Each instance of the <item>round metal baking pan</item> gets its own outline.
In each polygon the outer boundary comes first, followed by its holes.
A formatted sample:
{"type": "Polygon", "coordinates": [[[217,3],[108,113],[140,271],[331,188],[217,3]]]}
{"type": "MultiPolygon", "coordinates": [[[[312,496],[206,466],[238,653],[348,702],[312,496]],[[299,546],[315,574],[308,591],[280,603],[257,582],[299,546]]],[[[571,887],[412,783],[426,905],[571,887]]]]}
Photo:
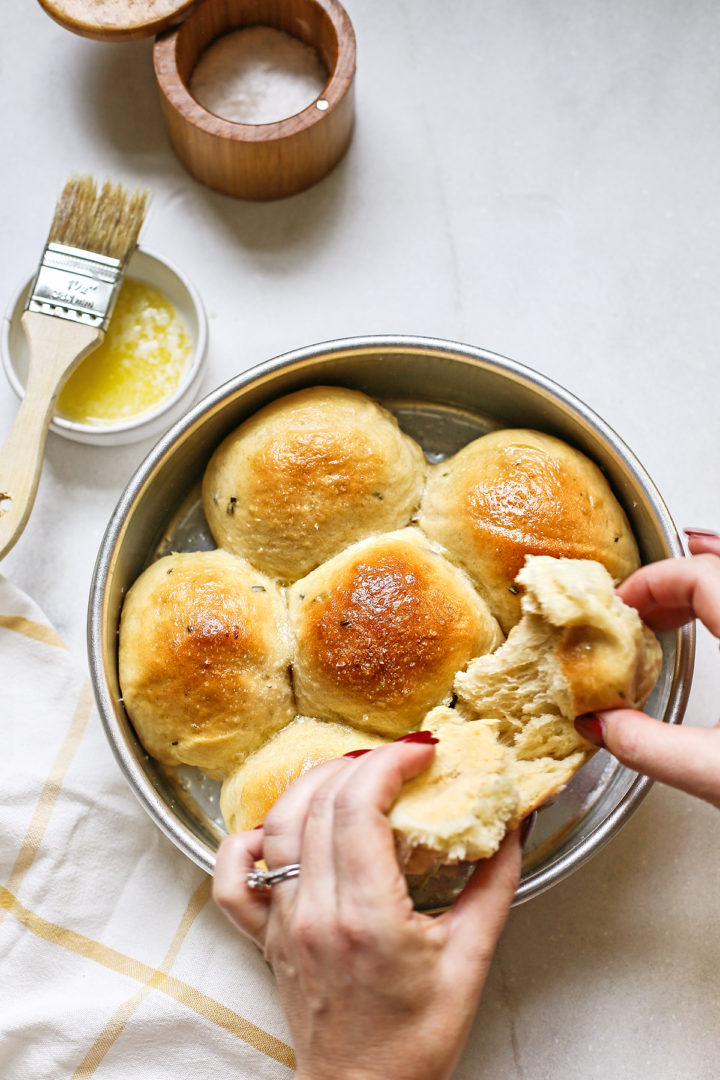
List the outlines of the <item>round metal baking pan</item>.
{"type": "MultiPolygon", "coordinates": [[[[208,872],[213,870],[216,849],[224,831],[217,803],[218,785],[193,769],[165,770],[143,751],[123,707],[117,672],[117,630],[124,593],[147,564],[167,551],[215,547],[199,503],[199,485],[209,457],[222,438],[270,400],[311,385],[340,385],[363,391],[393,410],[405,430],[420,442],[430,460],[438,460],[484,432],[499,427],[531,427],[558,436],[584,452],[601,467],[629,517],[644,563],[683,554],[681,542],[664,502],[644,469],[618,435],[581,401],[545,377],[513,361],[478,348],[435,339],[389,336],[346,339],[311,346],[274,358],[238,376],[203,399],[161,439],[136,472],[121,497],[108,526],[99,551],[90,594],[88,636],[90,670],[101,719],[114,754],[141,804],[177,847],[208,872]]],[[[605,845],[626,821],[649,790],[650,781],[629,771],[601,750],[580,772],[550,806],[541,812],[514,903],[524,902],[566,877],[605,845]]],[[[687,627],[661,636],[664,658],[661,676],[646,709],[668,723],[680,723],[687,703],[694,655],[694,629],[687,627]]],[[[416,891],[416,905],[427,910],[439,906],[436,891],[416,891]]]]}

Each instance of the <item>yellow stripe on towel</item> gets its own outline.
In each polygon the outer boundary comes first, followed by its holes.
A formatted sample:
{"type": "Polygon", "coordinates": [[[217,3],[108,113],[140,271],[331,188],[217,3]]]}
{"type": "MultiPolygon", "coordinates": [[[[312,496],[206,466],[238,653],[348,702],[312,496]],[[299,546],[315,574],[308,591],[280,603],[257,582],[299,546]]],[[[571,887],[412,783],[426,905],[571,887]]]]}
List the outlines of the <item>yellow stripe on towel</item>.
{"type": "Polygon", "coordinates": [[[149,987],[154,988],[240,1039],[272,1059],[291,1069],[295,1069],[295,1057],[291,1047],[237,1014],[219,1002],[179,979],[132,958],[76,932],[52,923],[26,908],[7,888],[0,886],[0,906],[37,937],[82,956],[149,987]]]}
{"type": "Polygon", "coordinates": [[[0,615],[0,627],[5,628],[29,638],[49,645],[62,648],[67,650],[67,646],[55,629],[47,625],[29,620],[21,616],[5,615],[0,615]]]}
{"type": "MultiPolygon", "coordinates": [[[[122,1034],[131,1018],[153,989],[147,985],[139,988],[131,997],[121,1004],[107,1023],[73,1074],[70,1080],[89,1080],[117,1039],[122,1034]]],[[[169,972],[195,919],[210,899],[211,891],[211,879],[205,876],[191,897],[169,948],[159,967],[160,971],[169,972]]]]}
{"type": "Polygon", "coordinates": [[[86,728],[92,709],[94,700],[89,681],[87,679],[83,684],[69,728],[40,795],[7,883],[10,889],[18,889],[21,882],[34,860],[52,814],[68,768],[76,752],[86,728]]]}

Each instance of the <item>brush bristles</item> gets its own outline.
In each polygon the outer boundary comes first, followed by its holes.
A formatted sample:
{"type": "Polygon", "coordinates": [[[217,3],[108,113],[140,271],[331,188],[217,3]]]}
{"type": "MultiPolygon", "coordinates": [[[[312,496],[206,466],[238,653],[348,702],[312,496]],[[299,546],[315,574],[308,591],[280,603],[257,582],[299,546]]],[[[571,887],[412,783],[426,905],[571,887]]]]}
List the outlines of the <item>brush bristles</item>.
{"type": "Polygon", "coordinates": [[[149,195],[148,190],[129,191],[120,184],[105,181],[99,192],[95,180],[89,176],[72,176],[67,182],[57,203],[48,241],[106,256],[124,262],[135,248],[144,217],[149,195]]]}

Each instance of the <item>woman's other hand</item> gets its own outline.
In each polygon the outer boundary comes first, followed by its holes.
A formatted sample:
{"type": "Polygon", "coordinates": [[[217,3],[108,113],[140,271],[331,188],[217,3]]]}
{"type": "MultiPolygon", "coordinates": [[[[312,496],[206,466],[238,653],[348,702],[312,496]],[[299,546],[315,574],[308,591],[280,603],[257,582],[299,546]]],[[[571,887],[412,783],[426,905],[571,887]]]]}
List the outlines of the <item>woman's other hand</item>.
{"type": "MultiPolygon", "coordinates": [[[[576,725],[581,734],[597,745],[604,746],[625,765],[652,778],[701,798],[720,808],[720,724],[710,729],[663,724],[645,714],[633,710],[617,709],[577,718],[576,725]]],[[[640,568],[619,587],[618,593],[626,604],[636,608],[645,622],[656,631],[672,629],[698,617],[711,633],[720,639],[720,538],[717,534],[688,530],[690,558],[664,560],[640,568]]]]}
{"type": "Polygon", "coordinates": [[[393,837],[386,816],[402,785],[429,765],[435,748],[423,743],[397,742],[355,759],[341,759],[316,767],[294,783],[272,809],[261,830],[229,836],[220,846],[215,873],[214,898],[234,924],[261,947],[274,972],[295,1045],[298,1077],[307,1080],[442,1080],[450,1075],[466,1039],[491,960],[519,880],[521,856],[518,834],[509,834],[496,856],[479,866],[457,902],[437,919],[415,911],[396,860],[393,837]],[[259,893],[248,888],[247,875],[262,856],[270,869],[299,862],[300,875],[259,893]]]}

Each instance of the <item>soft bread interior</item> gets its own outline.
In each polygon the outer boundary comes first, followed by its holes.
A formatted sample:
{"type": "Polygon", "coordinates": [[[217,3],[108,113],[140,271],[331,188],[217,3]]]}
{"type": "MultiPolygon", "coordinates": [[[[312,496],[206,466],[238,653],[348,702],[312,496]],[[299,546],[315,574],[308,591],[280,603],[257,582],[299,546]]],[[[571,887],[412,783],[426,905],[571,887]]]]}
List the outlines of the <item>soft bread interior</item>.
{"type": "Polygon", "coordinates": [[[401,860],[413,872],[422,861],[453,861],[488,857],[496,850],[505,832],[564,786],[596,750],[574,730],[574,717],[586,711],[619,706],[642,707],[661,671],[661,646],[636,613],[616,596],[611,577],[602,565],[591,561],[529,556],[516,581],[522,589],[522,618],[496,652],[473,660],[455,679],[456,709],[434,709],[423,723],[441,738],[433,766],[403,789],[390,814],[401,860]],[[483,729],[483,743],[475,733],[483,729]]]}
{"type": "Polygon", "coordinates": [[[489,727],[478,721],[463,721],[453,709],[441,705],[429,713],[422,727],[439,737],[433,762],[425,772],[405,784],[389,815],[390,823],[395,833],[400,860],[407,873],[422,873],[439,859],[447,863],[485,858],[497,849],[506,831],[507,822],[517,816],[518,792],[506,767],[504,750],[489,727]]]}

